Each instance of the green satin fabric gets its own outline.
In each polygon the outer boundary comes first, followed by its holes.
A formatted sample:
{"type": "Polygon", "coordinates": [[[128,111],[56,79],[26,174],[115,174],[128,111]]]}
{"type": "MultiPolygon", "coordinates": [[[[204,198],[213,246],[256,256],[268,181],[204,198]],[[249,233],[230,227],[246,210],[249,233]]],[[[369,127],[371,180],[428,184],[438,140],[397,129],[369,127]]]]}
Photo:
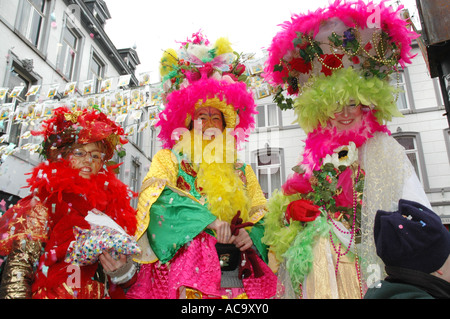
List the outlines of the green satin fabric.
{"type": "Polygon", "coordinates": [[[187,197],[181,196],[169,189],[167,187],[150,209],[150,224],[147,233],[151,247],[161,262],[166,263],[171,260],[179,249],[198,235],[210,224],[217,218],[209,212],[208,208],[198,203],[187,197]]]}
{"type": "Polygon", "coordinates": [[[260,255],[264,262],[268,263],[268,246],[264,245],[261,240],[264,235],[265,229],[262,221],[260,221],[254,225],[249,231],[249,235],[253,242],[253,244],[260,255]]]}
{"type": "MultiPolygon", "coordinates": [[[[181,196],[167,187],[161,194],[157,201],[153,204],[150,210],[150,223],[147,231],[147,235],[151,246],[157,257],[162,263],[166,263],[171,260],[179,249],[198,235],[210,224],[217,218],[210,212],[207,207],[200,204],[187,197],[181,196]]],[[[264,234],[264,227],[261,220],[250,229],[249,234],[254,244],[262,259],[267,263],[268,261],[267,253],[268,248],[260,241],[264,234]]],[[[207,231],[212,235],[214,235],[212,231],[207,231]]]]}

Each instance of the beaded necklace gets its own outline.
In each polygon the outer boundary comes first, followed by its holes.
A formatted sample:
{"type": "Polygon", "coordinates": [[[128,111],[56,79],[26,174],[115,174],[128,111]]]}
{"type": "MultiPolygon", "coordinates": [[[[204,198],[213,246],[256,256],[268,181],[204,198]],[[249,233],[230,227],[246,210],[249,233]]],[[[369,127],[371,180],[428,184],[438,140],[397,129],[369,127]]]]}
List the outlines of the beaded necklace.
{"type": "MultiPolygon", "coordinates": [[[[356,227],[357,205],[357,199],[358,195],[356,189],[356,185],[359,180],[361,172],[360,166],[358,166],[357,174],[356,179],[353,185],[353,222],[350,231],[342,230],[334,221],[329,212],[327,213],[327,217],[328,221],[332,223],[335,229],[341,233],[346,235],[350,235],[350,241],[348,246],[346,250],[342,253],[342,243],[336,244],[333,238],[333,230],[329,230],[330,241],[335,252],[337,256],[337,259],[335,269],[335,275],[338,276],[338,271],[340,259],[345,256],[350,252],[355,236],[357,230],[356,227]]],[[[355,260],[355,265],[359,284],[361,296],[362,296],[361,274],[359,267],[359,259],[357,254],[355,260]]]]}

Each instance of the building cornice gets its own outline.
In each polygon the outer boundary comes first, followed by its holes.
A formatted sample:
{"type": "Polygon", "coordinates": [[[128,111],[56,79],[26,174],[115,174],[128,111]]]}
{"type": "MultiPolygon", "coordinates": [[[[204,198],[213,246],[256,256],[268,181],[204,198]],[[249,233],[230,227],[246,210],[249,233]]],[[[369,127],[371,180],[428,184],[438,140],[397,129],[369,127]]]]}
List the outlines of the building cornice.
{"type": "Polygon", "coordinates": [[[63,0],[66,5],[71,5],[75,4],[79,6],[81,15],[80,16],[81,21],[80,21],[85,28],[88,33],[94,34],[94,40],[100,47],[116,69],[121,75],[131,74],[131,85],[137,86],[139,82],[134,72],[127,64],[120,55],[119,51],[109,37],[103,28],[104,27],[100,24],[86,5],[83,0],[63,0]]]}

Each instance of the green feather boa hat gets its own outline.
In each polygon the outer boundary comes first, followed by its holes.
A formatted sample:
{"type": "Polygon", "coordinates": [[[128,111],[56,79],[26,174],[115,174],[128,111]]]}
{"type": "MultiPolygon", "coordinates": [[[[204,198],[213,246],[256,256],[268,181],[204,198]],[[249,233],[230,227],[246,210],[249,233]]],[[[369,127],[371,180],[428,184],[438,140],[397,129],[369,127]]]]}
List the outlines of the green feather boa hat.
{"type": "Polygon", "coordinates": [[[320,126],[326,127],[329,119],[334,118],[334,114],[341,111],[344,106],[353,102],[367,106],[374,110],[374,114],[380,124],[384,124],[389,121],[394,117],[403,115],[398,110],[396,103],[396,96],[399,90],[391,85],[388,81],[377,78],[366,78],[357,71],[352,68],[338,69],[330,76],[321,75],[310,78],[310,85],[306,90],[294,101],[294,110],[297,117],[298,124],[303,128],[306,133],[312,132],[320,126]]]}

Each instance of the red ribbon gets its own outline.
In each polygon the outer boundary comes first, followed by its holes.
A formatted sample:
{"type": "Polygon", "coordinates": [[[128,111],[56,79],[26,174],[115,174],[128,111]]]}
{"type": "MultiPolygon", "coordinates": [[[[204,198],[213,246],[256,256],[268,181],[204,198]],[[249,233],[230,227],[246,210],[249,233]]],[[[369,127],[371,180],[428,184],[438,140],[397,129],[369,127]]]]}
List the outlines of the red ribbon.
{"type": "MultiPolygon", "coordinates": [[[[241,253],[241,260],[247,260],[250,262],[243,265],[241,264],[240,270],[239,274],[240,278],[247,278],[251,276],[253,269],[254,277],[257,278],[263,277],[264,273],[259,264],[257,260],[257,254],[254,249],[250,248],[241,253]]],[[[243,228],[248,227],[254,226],[254,223],[249,222],[243,223],[243,219],[239,217],[241,213],[239,210],[236,215],[231,222],[231,231],[232,235],[236,236],[239,234],[239,230],[243,228]]]]}

